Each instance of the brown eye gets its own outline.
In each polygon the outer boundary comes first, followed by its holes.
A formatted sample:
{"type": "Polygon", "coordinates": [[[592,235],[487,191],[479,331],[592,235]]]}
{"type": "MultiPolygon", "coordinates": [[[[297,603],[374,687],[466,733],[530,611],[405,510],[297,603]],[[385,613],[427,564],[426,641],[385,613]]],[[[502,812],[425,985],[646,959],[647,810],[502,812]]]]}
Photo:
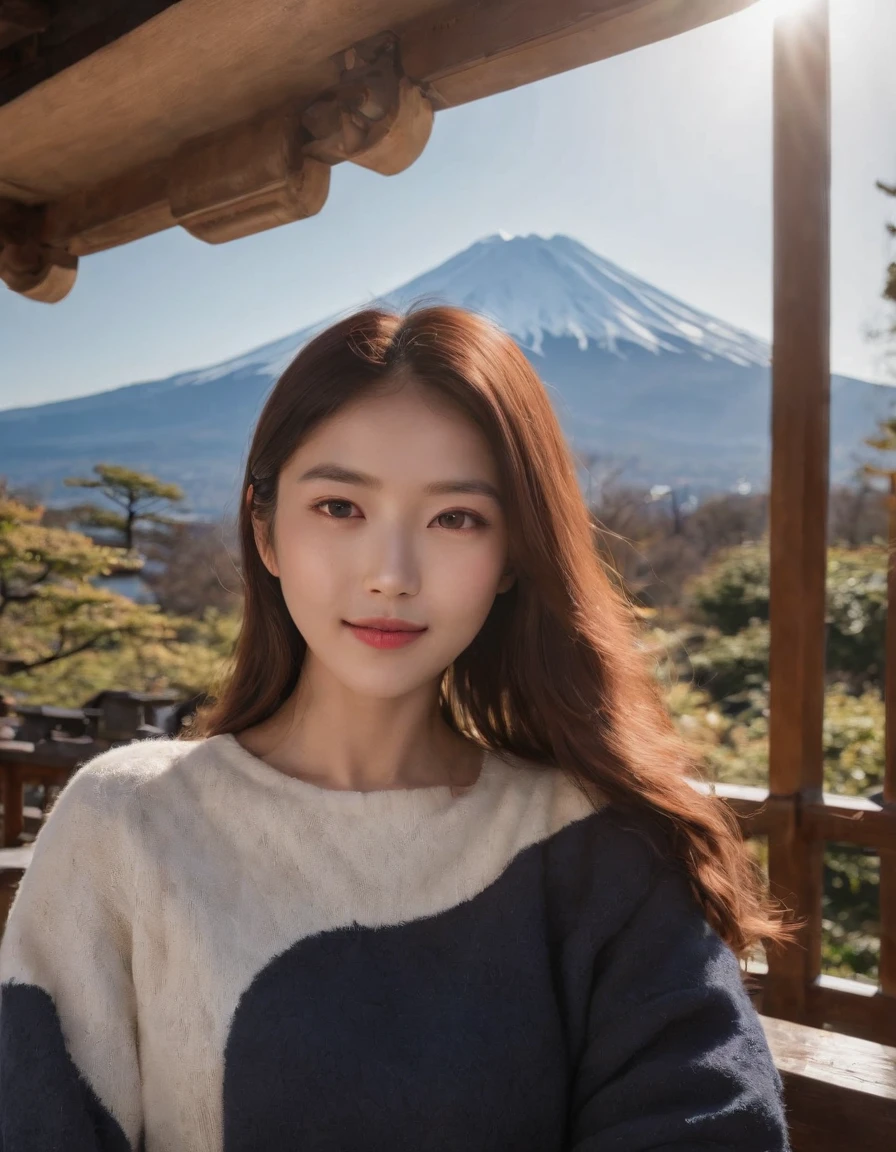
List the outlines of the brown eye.
{"type": "Polygon", "coordinates": [[[454,522],[448,523],[444,523],[440,526],[451,529],[462,529],[464,519],[469,517],[473,522],[472,527],[480,527],[484,522],[479,517],[472,513],[464,511],[451,511],[440,514],[436,521],[441,521],[448,520],[454,522]]]}
{"type": "Polygon", "coordinates": [[[315,507],[321,509],[331,506],[335,506],[338,509],[348,510],[346,516],[339,512],[331,513],[323,513],[330,518],[351,518],[351,510],[353,506],[351,502],[340,500],[332,499],[319,502],[315,507]]]}

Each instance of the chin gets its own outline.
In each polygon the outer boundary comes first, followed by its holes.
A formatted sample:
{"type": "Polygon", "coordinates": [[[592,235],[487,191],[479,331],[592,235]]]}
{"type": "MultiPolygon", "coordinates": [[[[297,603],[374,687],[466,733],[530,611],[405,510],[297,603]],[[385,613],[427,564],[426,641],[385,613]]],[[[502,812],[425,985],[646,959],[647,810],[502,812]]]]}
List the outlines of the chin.
{"type": "Polygon", "coordinates": [[[401,698],[417,691],[429,684],[436,685],[441,682],[442,671],[433,672],[422,670],[415,674],[406,669],[401,673],[396,669],[389,674],[389,670],[377,669],[369,676],[358,677],[358,668],[354,668],[350,674],[340,678],[344,686],[355,694],[373,699],[387,700],[401,698]]]}

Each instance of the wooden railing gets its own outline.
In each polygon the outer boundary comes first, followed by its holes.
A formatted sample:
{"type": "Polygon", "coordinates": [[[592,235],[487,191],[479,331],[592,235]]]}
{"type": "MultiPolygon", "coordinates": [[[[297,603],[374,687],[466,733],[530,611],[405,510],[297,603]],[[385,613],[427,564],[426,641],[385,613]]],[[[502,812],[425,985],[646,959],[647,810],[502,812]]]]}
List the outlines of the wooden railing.
{"type": "Polygon", "coordinates": [[[768,1017],[761,1017],[767,1040],[784,1084],[784,1099],[793,1152],[842,1152],[852,1148],[858,1152],[888,1152],[896,1146],[896,1049],[874,1043],[768,1017]]]}
{"type": "Polygon", "coordinates": [[[892,541],[886,687],[887,734],[882,805],[824,794],[823,736],[826,680],[826,588],[829,464],[831,241],[830,35],[827,0],[813,0],[779,19],[775,28],[773,122],[774,188],[774,289],[772,371],[772,456],[770,504],[770,675],[768,792],[717,787],[740,815],[746,834],[767,835],[769,881],[772,892],[806,922],[795,945],[769,952],[762,996],[765,1015],[807,1024],[823,1024],[886,1043],[896,1044],[896,650],[896,584],[892,541]],[[822,903],[825,846],[837,842],[856,844],[880,855],[880,988],[870,990],[822,975],[822,903]]]}
{"type": "MultiPolygon", "coordinates": [[[[769,952],[767,971],[756,970],[753,974],[761,989],[758,1007],[768,1015],[779,1016],[773,1006],[796,1003],[790,993],[793,968],[807,973],[799,1003],[799,1022],[819,1028],[827,1027],[882,1044],[896,1045],[896,997],[890,989],[821,974],[822,889],[825,845],[829,843],[850,843],[881,854],[881,859],[896,854],[896,805],[879,806],[868,800],[823,793],[816,797],[774,795],[763,789],[726,784],[694,784],[723,798],[739,817],[745,837],[767,838],[769,885],[772,893],[808,925],[799,940],[779,953],[769,952]],[[796,893],[789,889],[787,876],[803,869],[816,869],[796,893]],[[818,951],[809,957],[804,951],[807,938],[818,951]],[[782,858],[790,865],[783,877],[777,870],[782,858]],[[804,893],[813,893],[812,903],[805,903],[804,893]],[[795,954],[795,964],[788,964],[789,954],[795,954]],[[785,984],[781,991],[782,972],[785,984]]],[[[896,931],[893,907],[881,899],[881,937],[896,931]]]]}
{"type": "Polygon", "coordinates": [[[112,691],[101,693],[81,709],[63,709],[46,706],[21,706],[14,709],[17,720],[14,740],[0,740],[0,800],[3,806],[3,819],[0,828],[0,849],[17,848],[25,827],[24,793],[27,786],[62,787],[82,762],[113,746],[165,733],[161,724],[166,710],[175,704],[176,698],[170,693],[153,694],[112,691]]]}

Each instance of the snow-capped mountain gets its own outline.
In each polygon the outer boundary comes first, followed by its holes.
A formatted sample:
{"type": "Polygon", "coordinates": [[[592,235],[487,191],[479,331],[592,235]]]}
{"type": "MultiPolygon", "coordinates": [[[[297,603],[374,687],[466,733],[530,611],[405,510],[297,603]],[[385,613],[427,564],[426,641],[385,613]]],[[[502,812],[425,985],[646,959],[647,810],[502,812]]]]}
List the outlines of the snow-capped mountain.
{"type": "MultiPolygon", "coordinates": [[[[401,310],[428,303],[446,303],[473,310],[494,320],[527,350],[541,355],[546,337],[572,338],[582,351],[592,346],[625,359],[634,347],[656,355],[692,353],[706,360],[721,359],[740,366],[769,364],[769,346],[760,339],[682,303],[599,256],[574,239],[559,234],[547,240],[537,235],[517,236],[501,233],[485,238],[375,302],[401,310]]],[[[217,365],[175,377],[169,383],[182,385],[208,382],[226,373],[251,369],[277,376],[304,342],[329,323],[329,319],[217,365]]]]}
{"type": "MultiPolygon", "coordinates": [[[[687,305],[610,263],[569,237],[509,236],[498,234],[478,242],[377,301],[398,309],[433,303],[452,303],[489,316],[515,337],[547,385],[565,432],[575,448],[625,466],[629,482],[686,484],[697,490],[726,488],[742,480],[761,485],[767,483],[769,440],[769,348],[762,340],[687,305]]],[[[73,491],[60,485],[64,476],[84,472],[100,461],[121,462],[182,483],[197,514],[214,515],[233,510],[245,449],[258,412],[275,379],[301,345],[330,321],[326,320],[219,364],[78,399],[0,412],[0,475],[41,490],[45,500],[71,501],[73,491]]],[[[852,453],[889,407],[894,390],[835,376],[832,394],[832,461],[835,478],[849,473],[852,453]]]]}
{"type": "Polygon", "coordinates": [[[769,347],[759,339],[685,305],[597,255],[573,238],[561,235],[546,239],[536,235],[514,236],[499,233],[476,244],[392,293],[386,300],[403,306],[432,297],[491,316],[526,349],[541,354],[546,336],[574,339],[582,351],[590,345],[624,357],[632,346],[654,354],[692,352],[706,359],[719,358],[738,365],[769,364],[769,347]]]}

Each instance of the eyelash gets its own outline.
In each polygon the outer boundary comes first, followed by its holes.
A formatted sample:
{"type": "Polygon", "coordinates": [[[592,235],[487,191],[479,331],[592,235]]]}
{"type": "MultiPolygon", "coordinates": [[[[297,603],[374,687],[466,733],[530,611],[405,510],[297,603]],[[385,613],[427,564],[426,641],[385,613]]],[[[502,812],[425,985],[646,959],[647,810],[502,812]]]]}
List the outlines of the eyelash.
{"type": "MultiPolygon", "coordinates": [[[[467,509],[450,509],[439,514],[436,519],[446,515],[462,515],[471,517],[475,522],[473,528],[461,529],[456,528],[444,530],[453,532],[466,531],[471,531],[488,526],[488,521],[478,514],[467,509]]],[[[318,510],[326,505],[335,503],[348,505],[352,507],[357,507],[350,501],[338,498],[331,498],[319,501],[312,505],[313,510],[318,510]]],[[[348,520],[356,517],[336,517],[321,511],[320,514],[327,518],[337,520],[348,520]]]]}

